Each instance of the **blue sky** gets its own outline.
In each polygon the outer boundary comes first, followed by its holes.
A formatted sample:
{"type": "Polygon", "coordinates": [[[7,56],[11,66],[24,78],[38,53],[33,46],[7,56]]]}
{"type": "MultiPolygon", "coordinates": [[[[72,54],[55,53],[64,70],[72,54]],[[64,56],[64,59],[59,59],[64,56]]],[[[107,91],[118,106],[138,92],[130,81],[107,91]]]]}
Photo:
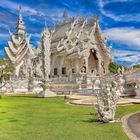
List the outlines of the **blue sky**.
{"type": "Polygon", "coordinates": [[[27,33],[31,35],[31,44],[37,47],[37,43],[40,38],[40,34],[44,27],[46,18],[47,26],[51,27],[57,22],[64,20],[62,16],[65,8],[67,9],[69,17],[74,16],[82,17],[86,17],[91,20],[93,16],[97,15],[99,16],[100,24],[103,34],[103,35],[108,37],[108,45],[112,45],[112,52],[114,57],[114,61],[129,66],[136,64],[140,64],[140,0],[0,0],[0,57],[4,57],[3,49],[6,45],[9,38],[9,31],[13,32],[15,31],[18,15],[18,5],[21,4],[22,6],[22,11],[27,33]]]}

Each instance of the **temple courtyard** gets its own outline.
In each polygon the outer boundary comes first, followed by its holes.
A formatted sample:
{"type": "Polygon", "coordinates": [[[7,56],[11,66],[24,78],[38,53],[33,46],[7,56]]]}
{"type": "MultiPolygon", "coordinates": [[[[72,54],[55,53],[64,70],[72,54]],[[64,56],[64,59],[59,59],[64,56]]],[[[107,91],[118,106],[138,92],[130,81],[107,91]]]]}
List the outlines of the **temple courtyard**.
{"type": "Polygon", "coordinates": [[[119,121],[115,123],[103,123],[98,121],[96,115],[97,111],[94,106],[82,106],[84,105],[79,106],[68,104],[68,102],[73,100],[61,98],[63,97],[51,98],[36,98],[36,95],[17,95],[12,96],[8,95],[1,98],[0,103],[0,139],[3,140],[43,140],[92,140],[90,139],[99,140],[104,140],[105,137],[108,140],[129,140],[129,139],[124,132],[122,127],[121,120],[122,117],[127,114],[139,111],[140,104],[127,105],[119,106],[117,108],[116,118],[119,121]]]}

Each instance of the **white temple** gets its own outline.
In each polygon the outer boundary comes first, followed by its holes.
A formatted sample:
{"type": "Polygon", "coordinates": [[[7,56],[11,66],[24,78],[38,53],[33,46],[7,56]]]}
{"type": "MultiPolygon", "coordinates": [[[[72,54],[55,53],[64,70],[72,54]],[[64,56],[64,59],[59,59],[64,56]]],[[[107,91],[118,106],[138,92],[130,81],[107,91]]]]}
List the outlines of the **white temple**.
{"type": "MultiPolygon", "coordinates": [[[[81,74],[91,75],[94,74],[94,75],[107,74],[108,72],[108,66],[111,61],[110,53],[106,46],[104,38],[103,38],[99,24],[98,18],[96,17],[91,21],[89,21],[85,18],[79,20],[75,17],[68,19],[66,10],[64,13],[64,21],[61,23],[55,25],[53,29],[49,30],[50,34],[51,34],[50,39],[51,44],[50,45],[50,52],[51,50],[50,59],[51,63],[50,68],[50,73],[49,77],[53,79],[54,78],[69,77],[73,75],[75,77],[81,74]]],[[[11,60],[11,62],[14,66],[15,71],[14,72],[14,76],[18,78],[25,78],[30,74],[28,69],[30,66],[34,77],[40,77],[41,75],[40,73],[42,64],[40,52],[41,48],[41,42],[37,49],[33,49],[29,42],[29,38],[26,34],[21,12],[21,7],[19,13],[19,17],[17,25],[17,29],[16,33],[10,35],[10,41],[8,41],[8,45],[5,49],[5,57],[11,60]]],[[[46,55],[48,55],[46,51],[46,55]]]]}
{"type": "Polygon", "coordinates": [[[89,22],[85,19],[79,20],[75,18],[74,18],[69,21],[55,26],[51,41],[51,61],[52,59],[51,66],[51,76],[67,76],[71,74],[78,74],[82,73],[91,74],[93,73],[104,74],[108,73],[108,66],[111,60],[110,57],[109,53],[107,49],[103,38],[101,34],[101,31],[99,25],[98,20],[96,17],[93,21],[89,22]]]}

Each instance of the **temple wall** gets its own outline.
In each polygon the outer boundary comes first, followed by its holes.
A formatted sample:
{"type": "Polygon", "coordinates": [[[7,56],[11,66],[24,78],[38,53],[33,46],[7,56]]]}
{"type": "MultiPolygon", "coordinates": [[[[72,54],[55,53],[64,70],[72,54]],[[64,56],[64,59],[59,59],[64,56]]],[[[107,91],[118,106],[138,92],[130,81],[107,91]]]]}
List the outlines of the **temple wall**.
{"type": "MultiPolygon", "coordinates": [[[[65,55],[57,55],[60,53],[54,54],[52,54],[51,57],[51,76],[56,77],[60,77],[69,76],[71,74],[75,74],[73,73],[77,74],[84,73],[92,74],[94,70],[96,73],[99,69],[102,74],[103,70],[103,69],[101,64],[103,60],[103,59],[100,55],[100,57],[95,54],[94,51],[92,54],[89,49],[88,51],[86,51],[90,53],[86,56],[86,55],[79,58],[80,57],[73,57],[69,58],[65,55]],[[62,68],[65,68],[65,74],[62,74],[62,68]],[[54,75],[54,69],[57,69],[57,74],[54,75]]],[[[100,54],[98,51],[98,55],[100,54]]]]}
{"type": "Polygon", "coordinates": [[[64,76],[68,77],[71,73],[72,74],[80,73],[81,67],[81,59],[77,58],[78,57],[74,58],[69,58],[65,55],[60,55],[59,57],[57,53],[57,56],[56,54],[52,54],[51,57],[51,77],[66,77],[64,76]]]}

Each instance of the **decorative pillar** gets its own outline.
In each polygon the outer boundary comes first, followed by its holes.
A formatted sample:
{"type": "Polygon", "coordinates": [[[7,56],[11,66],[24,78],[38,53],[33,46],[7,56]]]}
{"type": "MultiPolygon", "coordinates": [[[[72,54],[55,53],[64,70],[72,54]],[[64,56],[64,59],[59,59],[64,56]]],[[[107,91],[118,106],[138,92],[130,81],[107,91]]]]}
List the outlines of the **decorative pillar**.
{"type": "Polygon", "coordinates": [[[40,42],[41,46],[41,57],[42,67],[41,72],[42,70],[42,76],[40,86],[44,89],[42,90],[44,91],[40,92],[39,97],[55,97],[56,95],[55,93],[50,90],[50,76],[49,78],[51,67],[50,62],[52,61],[50,60],[51,54],[50,50],[51,44],[51,37],[49,31],[49,29],[47,28],[45,28],[42,34],[41,43],[40,42]]]}

